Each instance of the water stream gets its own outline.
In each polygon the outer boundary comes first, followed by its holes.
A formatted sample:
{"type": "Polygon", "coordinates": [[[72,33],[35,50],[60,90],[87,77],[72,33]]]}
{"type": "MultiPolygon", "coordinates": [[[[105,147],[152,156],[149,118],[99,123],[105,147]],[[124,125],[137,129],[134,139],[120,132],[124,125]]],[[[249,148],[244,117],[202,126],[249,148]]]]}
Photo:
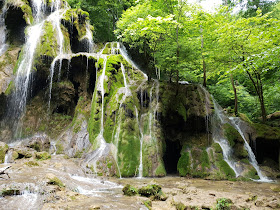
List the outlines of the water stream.
{"type": "Polygon", "coordinates": [[[240,118],[234,117],[229,117],[231,124],[239,133],[244,141],[244,147],[248,153],[249,157],[249,160],[252,166],[256,169],[257,173],[260,178],[260,180],[254,180],[256,181],[265,182],[269,182],[273,181],[269,179],[264,175],[263,175],[259,167],[255,156],[251,148],[246,139],[243,130],[242,132],[241,124],[242,122],[240,118]]]}

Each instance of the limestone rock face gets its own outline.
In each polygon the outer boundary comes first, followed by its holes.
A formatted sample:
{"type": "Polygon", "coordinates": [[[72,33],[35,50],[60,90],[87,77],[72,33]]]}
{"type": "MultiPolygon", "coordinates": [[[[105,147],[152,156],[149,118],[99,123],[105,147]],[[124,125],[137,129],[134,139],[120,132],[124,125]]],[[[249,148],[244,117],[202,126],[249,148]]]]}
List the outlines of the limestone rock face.
{"type": "MultiPolygon", "coordinates": [[[[15,77],[18,65],[25,54],[25,47],[19,50],[25,39],[24,29],[33,23],[33,16],[30,1],[22,0],[8,0],[3,7],[7,6],[5,21],[8,33],[7,40],[12,46],[0,58],[0,119],[1,123],[0,140],[7,142],[17,139],[29,139],[25,146],[32,148],[39,152],[48,151],[52,143],[52,153],[65,154],[70,157],[81,158],[81,164],[86,171],[102,175],[127,177],[140,176],[164,176],[168,174],[218,179],[236,178],[234,172],[224,159],[221,146],[214,142],[212,127],[215,122],[212,120],[215,113],[212,99],[208,92],[201,86],[196,84],[175,84],[153,79],[149,80],[145,74],[134,66],[119,43],[108,43],[101,47],[99,52],[93,52],[93,43],[91,35],[93,28],[89,23],[89,17],[87,13],[79,9],[72,9],[65,6],[65,1],[59,2],[65,10],[60,20],[55,24],[49,19],[45,20],[33,56],[31,69],[32,81],[28,86],[30,93],[24,111],[18,120],[19,127],[10,126],[9,117],[4,118],[9,108],[8,102],[15,91],[15,77]]],[[[270,165],[279,164],[279,145],[280,133],[278,128],[244,122],[242,126],[246,140],[256,150],[258,162],[266,162],[270,165]]],[[[248,153],[244,148],[244,140],[237,130],[225,122],[220,128],[222,136],[226,138],[232,149],[232,158],[245,173],[250,174],[246,178],[252,178],[256,177],[256,172],[249,164],[248,153]]],[[[46,0],[45,4],[47,16],[52,13],[52,1],[46,0]]],[[[271,116],[270,118],[278,118],[279,113],[271,116]]],[[[20,156],[21,152],[15,151],[20,156]]]]}

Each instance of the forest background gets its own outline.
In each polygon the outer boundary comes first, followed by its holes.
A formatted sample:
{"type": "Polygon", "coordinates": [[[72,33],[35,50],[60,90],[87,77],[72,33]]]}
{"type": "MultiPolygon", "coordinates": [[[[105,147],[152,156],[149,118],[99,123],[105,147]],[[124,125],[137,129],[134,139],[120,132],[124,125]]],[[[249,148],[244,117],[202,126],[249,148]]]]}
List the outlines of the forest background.
{"type": "Polygon", "coordinates": [[[88,12],[94,28],[94,37],[95,43],[113,41],[120,41],[127,47],[132,57],[148,75],[151,79],[156,77],[162,80],[171,82],[175,85],[183,81],[202,84],[214,97],[216,101],[230,113],[237,116],[244,112],[251,121],[267,121],[267,115],[280,110],[280,62],[279,58],[280,54],[280,26],[279,22],[280,14],[280,1],[266,0],[223,0],[221,5],[217,7],[215,11],[206,11],[198,4],[194,4],[185,0],[91,0],[67,0],[73,8],[80,8],[88,12]]]}

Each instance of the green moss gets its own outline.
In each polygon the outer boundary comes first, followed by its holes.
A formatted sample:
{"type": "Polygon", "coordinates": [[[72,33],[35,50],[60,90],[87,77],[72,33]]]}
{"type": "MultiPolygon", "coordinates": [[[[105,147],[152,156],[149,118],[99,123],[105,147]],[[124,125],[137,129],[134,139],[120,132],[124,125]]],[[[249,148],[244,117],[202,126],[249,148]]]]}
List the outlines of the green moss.
{"type": "Polygon", "coordinates": [[[234,203],[229,199],[227,198],[220,198],[216,200],[217,204],[216,205],[216,210],[229,210],[231,209],[231,205],[234,203]]]}
{"type": "MultiPolygon", "coordinates": [[[[79,40],[81,40],[86,34],[86,24],[89,20],[89,16],[88,12],[82,10],[78,8],[79,9],[69,9],[65,12],[63,18],[62,18],[64,26],[70,26],[70,25],[75,27],[78,33],[78,37],[74,37],[77,38],[79,40]]],[[[91,30],[93,30],[93,28],[91,25],[91,30]]],[[[70,28],[67,30],[71,30],[70,28]]],[[[69,32],[70,34],[70,31],[69,32]]]]}
{"type": "Polygon", "coordinates": [[[233,147],[237,142],[241,142],[245,141],[243,139],[237,130],[230,125],[229,124],[225,124],[224,127],[225,135],[230,145],[231,146],[233,147]]]}
{"type": "Polygon", "coordinates": [[[260,179],[260,178],[257,173],[256,169],[253,168],[249,170],[245,175],[246,178],[257,180],[260,179]]]}
{"type": "Polygon", "coordinates": [[[257,133],[257,138],[269,140],[274,140],[279,142],[280,136],[280,128],[278,127],[272,127],[264,124],[256,123],[252,125],[255,129],[257,133]]]}
{"type": "Polygon", "coordinates": [[[30,167],[40,166],[39,165],[37,162],[33,161],[29,161],[24,164],[30,167]]]}
{"type": "Polygon", "coordinates": [[[145,186],[139,189],[138,193],[142,196],[149,197],[157,194],[160,193],[161,190],[161,186],[159,185],[154,184],[150,184],[150,185],[145,186]]]}
{"type": "Polygon", "coordinates": [[[21,1],[25,3],[20,6],[20,7],[23,13],[24,13],[23,18],[24,18],[26,23],[28,24],[32,24],[33,23],[33,19],[32,10],[30,6],[29,5],[28,1],[24,0],[21,1]]]}
{"type": "Polygon", "coordinates": [[[46,160],[51,158],[51,155],[47,152],[37,152],[36,155],[36,159],[39,160],[46,160]]]}
{"type": "Polygon", "coordinates": [[[14,91],[15,87],[14,81],[11,81],[9,84],[9,85],[5,92],[5,95],[9,95],[14,91]]]}
{"type": "Polygon", "coordinates": [[[57,41],[57,35],[51,22],[47,21],[46,21],[43,27],[43,31],[44,31],[41,37],[41,41],[39,47],[39,51],[37,51],[38,54],[54,58],[57,54],[58,45],[56,39],[57,41]]]}
{"type": "Polygon", "coordinates": [[[204,149],[202,153],[200,159],[202,168],[202,172],[203,170],[205,174],[207,169],[208,170],[210,167],[210,162],[208,154],[206,150],[204,149]]]}
{"type": "Polygon", "coordinates": [[[162,177],[162,176],[166,176],[166,171],[163,163],[161,161],[160,163],[156,169],[155,174],[155,176],[162,177]]]}
{"type": "Polygon", "coordinates": [[[234,178],[236,176],[234,171],[233,170],[227,163],[225,160],[221,160],[218,162],[218,166],[221,171],[227,176],[225,177],[231,178],[229,177],[234,178]]]}
{"type": "Polygon", "coordinates": [[[78,120],[78,122],[77,120],[74,126],[73,132],[76,133],[78,133],[81,129],[82,120],[78,120]]]}
{"type": "Polygon", "coordinates": [[[241,162],[246,164],[250,164],[249,160],[245,158],[244,158],[240,160],[242,161],[241,162]]]}
{"type": "Polygon", "coordinates": [[[182,116],[185,122],[187,121],[187,112],[185,107],[182,103],[178,103],[177,106],[177,112],[180,113],[178,114],[182,116]]]}
{"type": "Polygon", "coordinates": [[[4,144],[0,146],[0,163],[4,163],[5,159],[5,155],[8,149],[8,145],[6,144],[4,144]]]}
{"type": "Polygon", "coordinates": [[[177,210],[184,210],[188,208],[181,202],[177,202],[179,203],[175,203],[174,205],[176,209],[177,210]]]}
{"type": "Polygon", "coordinates": [[[243,144],[238,143],[236,144],[235,145],[233,149],[234,149],[234,155],[240,159],[248,158],[248,156],[249,158],[248,153],[243,144]]]}
{"type": "Polygon", "coordinates": [[[50,181],[46,182],[51,185],[56,185],[60,187],[65,187],[65,183],[64,185],[63,183],[59,178],[55,177],[52,178],[48,180],[50,181]]]}
{"type": "Polygon", "coordinates": [[[0,195],[2,197],[9,196],[20,195],[21,193],[19,189],[7,188],[5,188],[1,190],[0,195]]]}
{"type": "Polygon", "coordinates": [[[138,192],[137,188],[134,187],[128,184],[122,189],[122,190],[124,194],[125,195],[129,196],[133,196],[138,194],[138,192]]]}
{"type": "Polygon", "coordinates": [[[19,158],[19,155],[17,151],[13,151],[12,154],[12,159],[15,160],[19,158]]]}
{"type": "Polygon", "coordinates": [[[190,160],[189,152],[183,152],[183,153],[180,158],[177,165],[177,169],[179,173],[180,176],[186,176],[186,175],[191,173],[191,169],[190,160]]]}
{"type": "Polygon", "coordinates": [[[152,209],[152,202],[149,200],[147,200],[142,203],[150,210],[152,209]]]}
{"type": "Polygon", "coordinates": [[[222,153],[222,149],[221,146],[217,143],[213,143],[212,146],[214,149],[216,153],[222,153]]]}
{"type": "Polygon", "coordinates": [[[63,154],[64,150],[64,148],[62,144],[63,143],[57,142],[56,145],[56,154],[63,154]]]}

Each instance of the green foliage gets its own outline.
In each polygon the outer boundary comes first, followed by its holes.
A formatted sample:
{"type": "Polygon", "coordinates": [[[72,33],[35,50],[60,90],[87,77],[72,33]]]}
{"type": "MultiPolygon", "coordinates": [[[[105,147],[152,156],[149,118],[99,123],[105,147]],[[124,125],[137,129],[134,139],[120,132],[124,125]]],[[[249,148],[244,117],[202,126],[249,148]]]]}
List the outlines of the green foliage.
{"type": "Polygon", "coordinates": [[[114,0],[107,1],[103,0],[89,0],[85,1],[81,0],[67,0],[72,8],[80,8],[83,10],[88,12],[90,19],[94,26],[95,30],[95,38],[98,42],[113,41],[115,40],[115,35],[112,33],[116,26],[116,22],[117,22],[121,15],[126,9],[135,4],[133,0],[126,0],[122,1],[114,0]]]}
{"type": "MultiPolygon", "coordinates": [[[[277,58],[280,54],[278,45],[279,41],[279,20],[277,14],[279,3],[275,6],[273,15],[268,13],[274,5],[267,1],[256,1],[251,5],[252,1],[248,1],[248,14],[238,15],[231,14],[228,7],[222,7],[215,13],[211,14],[194,7],[173,1],[164,1],[168,7],[163,7],[163,1],[142,1],[125,11],[117,24],[116,34],[119,40],[128,44],[134,53],[137,52],[141,57],[149,76],[155,76],[154,67],[160,68],[164,79],[177,80],[181,79],[200,83],[203,76],[202,62],[206,63],[207,79],[210,91],[221,105],[232,112],[235,100],[231,79],[232,76],[237,92],[238,108],[240,112],[247,114],[252,120],[257,120],[261,114],[265,118],[266,110],[270,113],[277,111],[280,103],[278,95],[279,88],[275,79],[279,77],[279,63],[277,58]],[[261,109],[255,108],[258,103],[261,109]]],[[[178,104],[178,110],[186,120],[184,109],[178,104]]],[[[236,3],[231,1],[227,5],[231,7],[236,3]]]]}
{"type": "Polygon", "coordinates": [[[233,203],[230,199],[226,198],[219,198],[218,200],[217,198],[216,210],[230,210],[231,208],[231,206],[233,203]]]}

